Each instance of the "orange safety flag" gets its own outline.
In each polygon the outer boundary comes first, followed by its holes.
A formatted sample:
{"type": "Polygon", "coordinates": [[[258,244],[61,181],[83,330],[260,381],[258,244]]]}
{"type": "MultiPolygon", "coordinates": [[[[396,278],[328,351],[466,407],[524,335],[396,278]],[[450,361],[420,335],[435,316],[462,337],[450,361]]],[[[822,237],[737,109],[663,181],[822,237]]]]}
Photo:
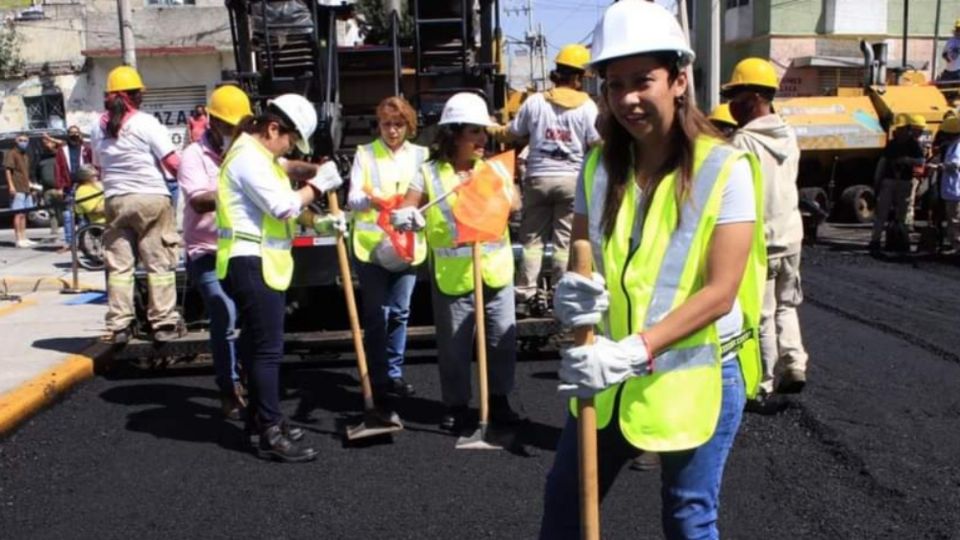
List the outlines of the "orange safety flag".
{"type": "Polygon", "coordinates": [[[456,201],[451,205],[457,227],[456,243],[492,242],[501,240],[508,224],[511,206],[515,160],[515,151],[509,151],[484,161],[458,189],[456,201]]]}
{"type": "Polygon", "coordinates": [[[390,213],[394,210],[401,207],[405,198],[405,194],[397,194],[387,199],[374,194],[372,189],[365,185],[364,191],[371,199],[374,206],[379,210],[377,221],[378,226],[383,229],[398,255],[406,262],[413,262],[415,252],[415,235],[413,231],[402,232],[395,229],[390,222],[390,213]]]}

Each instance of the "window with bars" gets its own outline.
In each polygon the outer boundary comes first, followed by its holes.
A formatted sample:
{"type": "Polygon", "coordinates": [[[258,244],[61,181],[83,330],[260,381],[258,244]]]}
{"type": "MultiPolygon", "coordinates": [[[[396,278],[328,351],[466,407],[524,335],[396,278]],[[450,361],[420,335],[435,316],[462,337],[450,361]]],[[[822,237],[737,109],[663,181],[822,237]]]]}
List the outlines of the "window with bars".
{"type": "Polygon", "coordinates": [[[29,129],[51,129],[55,128],[62,129],[65,127],[65,109],[63,96],[60,92],[22,98],[26,110],[29,129]]]}

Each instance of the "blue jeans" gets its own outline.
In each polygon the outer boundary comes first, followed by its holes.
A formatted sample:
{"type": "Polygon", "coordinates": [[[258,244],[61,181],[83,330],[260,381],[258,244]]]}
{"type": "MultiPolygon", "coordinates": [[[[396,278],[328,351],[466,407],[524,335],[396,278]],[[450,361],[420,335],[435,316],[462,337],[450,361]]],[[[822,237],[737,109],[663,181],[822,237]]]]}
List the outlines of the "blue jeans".
{"type": "Polygon", "coordinates": [[[210,320],[210,344],[215,372],[216,382],[221,391],[232,392],[234,383],[240,381],[237,369],[235,344],[237,339],[236,324],[236,310],[234,302],[226,293],[217,278],[215,267],[215,254],[206,254],[195,259],[187,258],[187,270],[191,281],[202,298],[206,312],[210,320]]]}
{"type": "MultiPolygon", "coordinates": [[[[668,539],[719,539],[717,525],[720,491],[723,469],[741,420],[746,397],[738,361],[730,361],[723,365],[723,392],[721,413],[713,436],[703,445],[692,450],[660,453],[661,473],[662,524],[664,536],[668,539]]],[[[554,464],[547,478],[540,538],[544,540],[579,539],[580,529],[577,421],[570,415],[560,437],[554,464]]],[[[623,437],[618,423],[615,419],[605,428],[598,431],[598,477],[600,497],[604,497],[624,465],[640,454],[640,450],[632,446],[623,437]]]]}
{"type": "Polygon", "coordinates": [[[249,412],[255,413],[260,424],[264,429],[280,422],[284,418],[280,409],[280,364],[283,356],[284,338],[285,292],[273,290],[264,282],[261,257],[256,256],[243,256],[230,258],[226,282],[237,307],[241,330],[238,342],[238,355],[248,375],[249,412]]]}
{"type": "Polygon", "coordinates": [[[372,385],[385,385],[392,379],[401,378],[404,359],[411,298],[416,282],[416,269],[403,272],[391,272],[378,265],[358,262],[357,267],[359,284],[362,292],[362,303],[365,352],[368,360],[372,385]]]}

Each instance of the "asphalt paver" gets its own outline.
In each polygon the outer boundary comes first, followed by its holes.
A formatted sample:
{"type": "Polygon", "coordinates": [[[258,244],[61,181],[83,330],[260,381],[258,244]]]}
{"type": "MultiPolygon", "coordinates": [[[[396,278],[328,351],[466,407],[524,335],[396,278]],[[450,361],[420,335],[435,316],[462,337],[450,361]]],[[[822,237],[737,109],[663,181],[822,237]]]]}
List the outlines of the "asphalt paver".
{"type": "MultiPolygon", "coordinates": [[[[529,419],[518,452],[457,451],[454,437],[436,429],[441,412],[436,367],[427,355],[406,368],[406,376],[419,393],[399,406],[408,429],[386,442],[346,447],[341,431],[361,406],[355,372],[345,361],[285,366],[283,407],[321,453],[311,464],[286,465],[261,461],[245,451],[241,424],[223,421],[209,368],[150,372],[117,370],[98,377],[0,443],[0,538],[414,538],[513,539],[537,537],[543,486],[566,410],[555,392],[556,359],[527,360],[518,364],[516,404],[529,419]]],[[[800,396],[784,398],[777,415],[746,415],[725,472],[720,519],[722,536],[735,539],[960,538],[960,331],[960,268],[942,261],[878,261],[863,254],[820,246],[804,251],[805,304],[801,310],[804,338],[811,357],[807,389],[800,396]]],[[[605,501],[602,514],[604,538],[659,538],[659,474],[624,469],[605,501]]]]}

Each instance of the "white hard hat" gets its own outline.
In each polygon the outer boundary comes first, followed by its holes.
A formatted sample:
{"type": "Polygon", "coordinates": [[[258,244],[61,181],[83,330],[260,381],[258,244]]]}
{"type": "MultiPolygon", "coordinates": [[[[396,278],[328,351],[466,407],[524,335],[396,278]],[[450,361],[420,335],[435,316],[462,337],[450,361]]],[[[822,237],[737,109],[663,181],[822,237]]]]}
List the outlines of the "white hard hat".
{"type": "Polygon", "coordinates": [[[275,107],[293,123],[300,137],[296,147],[304,154],[310,154],[310,141],[316,129],[318,122],[317,114],[313,105],[305,98],[297,94],[285,94],[269,101],[267,105],[275,107]]]}
{"type": "Polygon", "coordinates": [[[399,272],[408,270],[411,266],[410,262],[403,259],[398,253],[389,238],[384,237],[377,245],[372,254],[372,261],[382,267],[392,272],[399,272]]]}
{"type": "Polygon", "coordinates": [[[439,125],[452,124],[468,124],[482,126],[490,126],[494,125],[490,118],[485,100],[477,94],[470,92],[460,92],[448,99],[444,106],[439,123],[439,125]]]}
{"type": "Polygon", "coordinates": [[[613,59],[647,53],[660,52],[676,52],[680,57],[680,65],[684,66],[693,62],[695,55],[676,17],[663,7],[655,3],[644,0],[620,0],[607,8],[594,30],[591,49],[592,59],[589,66],[596,67],[613,59]]]}

